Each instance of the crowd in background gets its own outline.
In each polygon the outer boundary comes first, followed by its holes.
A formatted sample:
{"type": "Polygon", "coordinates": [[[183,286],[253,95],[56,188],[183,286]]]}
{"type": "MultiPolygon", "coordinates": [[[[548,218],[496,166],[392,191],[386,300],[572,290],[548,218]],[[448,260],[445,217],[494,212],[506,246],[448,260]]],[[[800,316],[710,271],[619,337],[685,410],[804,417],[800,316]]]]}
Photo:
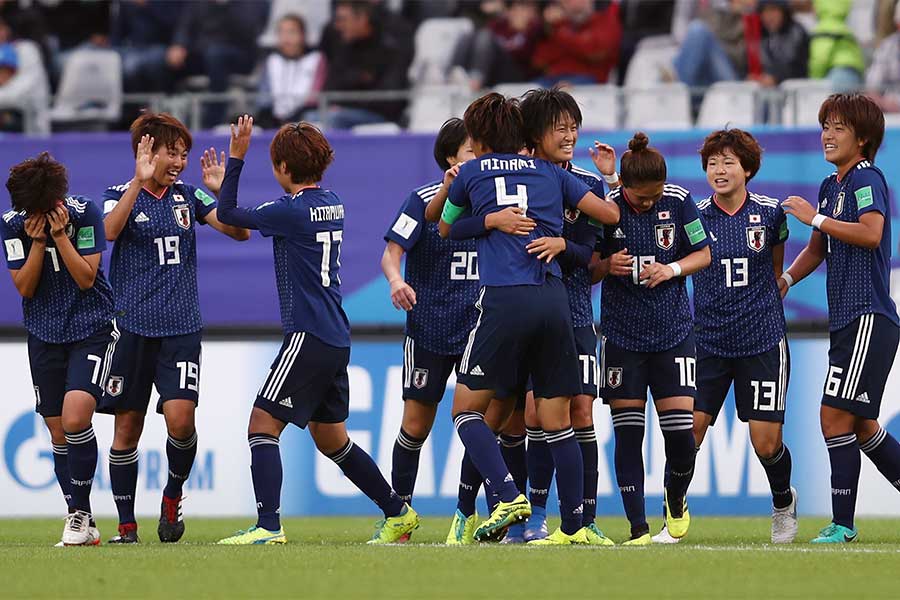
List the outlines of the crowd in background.
{"type": "MultiPolygon", "coordinates": [[[[49,96],[56,89],[68,57],[77,49],[113,49],[121,58],[122,82],[125,93],[226,92],[241,75],[248,87],[259,92],[258,120],[268,126],[302,118],[315,119],[319,92],[410,89],[416,28],[434,17],[466,17],[474,27],[456,43],[444,79],[477,90],[504,83],[531,82],[545,86],[556,84],[622,83],[639,41],[652,36],[672,35],[680,47],[663,79],[700,87],[727,80],[753,80],[770,87],[790,78],[828,78],[837,90],[869,88],[886,110],[900,110],[900,54],[900,11],[895,0],[876,0],[870,44],[862,45],[848,23],[853,0],[296,0],[297,10],[271,17],[272,2],[251,0],[0,0],[0,105],[11,105],[17,96],[32,95],[43,84],[49,96]]],[[[329,121],[336,129],[386,121],[402,122],[406,101],[401,99],[335,102],[329,121]]],[[[211,102],[203,117],[203,126],[214,126],[231,118],[224,103],[211,102]]],[[[1,111],[0,129],[13,130],[21,126],[14,111],[1,111]]]]}

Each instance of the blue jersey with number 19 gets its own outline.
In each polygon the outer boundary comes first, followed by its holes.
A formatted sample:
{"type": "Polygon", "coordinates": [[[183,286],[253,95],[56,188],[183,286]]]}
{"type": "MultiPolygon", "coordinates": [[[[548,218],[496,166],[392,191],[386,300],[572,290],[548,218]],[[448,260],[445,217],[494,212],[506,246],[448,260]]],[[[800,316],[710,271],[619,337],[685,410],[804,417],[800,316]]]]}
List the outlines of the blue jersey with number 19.
{"type": "Polygon", "coordinates": [[[517,206],[525,210],[527,216],[536,221],[537,227],[527,236],[514,235],[494,230],[477,240],[481,285],[490,286],[542,285],[549,274],[561,278],[561,269],[555,260],[548,264],[528,253],[526,247],[529,242],[540,237],[562,237],[564,206],[576,208],[578,203],[591,190],[586,184],[568,172],[547,161],[514,154],[486,154],[464,163],[450,189],[448,201],[457,208],[470,208],[473,215],[480,216],[499,211],[509,206],[517,206]]]}

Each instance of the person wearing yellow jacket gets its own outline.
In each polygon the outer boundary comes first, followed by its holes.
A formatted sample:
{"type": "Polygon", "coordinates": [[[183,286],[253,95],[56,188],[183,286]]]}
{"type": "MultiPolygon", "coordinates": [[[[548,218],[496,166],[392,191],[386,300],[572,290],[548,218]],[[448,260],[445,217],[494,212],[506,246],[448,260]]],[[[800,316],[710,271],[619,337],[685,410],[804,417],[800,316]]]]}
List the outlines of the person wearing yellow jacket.
{"type": "Polygon", "coordinates": [[[856,89],[862,86],[865,69],[865,60],[861,47],[846,22],[852,6],[852,0],[813,0],[813,5],[818,21],[813,31],[810,44],[809,77],[818,79],[827,78],[833,83],[835,91],[846,91],[856,89]]]}

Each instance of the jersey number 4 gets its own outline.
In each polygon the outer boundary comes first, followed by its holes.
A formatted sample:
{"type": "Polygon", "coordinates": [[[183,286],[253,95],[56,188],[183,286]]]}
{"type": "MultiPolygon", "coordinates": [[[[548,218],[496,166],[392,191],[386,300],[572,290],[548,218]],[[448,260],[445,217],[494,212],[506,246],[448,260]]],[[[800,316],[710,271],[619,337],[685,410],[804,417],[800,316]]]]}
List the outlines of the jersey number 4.
{"type": "MultiPolygon", "coordinates": [[[[316,234],[316,241],[322,244],[323,248],[321,267],[321,281],[323,287],[330,287],[331,283],[331,274],[330,276],[332,244],[337,247],[336,254],[336,266],[340,268],[340,245],[342,241],[342,229],[335,231],[321,231],[316,234]]],[[[340,278],[336,277],[337,284],[340,284],[340,278]]]]}
{"type": "Polygon", "coordinates": [[[528,206],[528,201],[526,184],[516,184],[516,193],[512,194],[508,193],[504,177],[494,177],[497,203],[500,206],[517,206],[526,212],[528,206]]]}

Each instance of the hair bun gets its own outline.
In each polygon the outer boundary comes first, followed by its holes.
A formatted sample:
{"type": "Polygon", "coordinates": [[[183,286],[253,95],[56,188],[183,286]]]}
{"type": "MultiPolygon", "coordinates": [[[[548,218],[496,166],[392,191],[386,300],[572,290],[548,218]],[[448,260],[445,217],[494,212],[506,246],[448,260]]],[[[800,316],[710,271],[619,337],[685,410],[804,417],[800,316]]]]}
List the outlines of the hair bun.
{"type": "Polygon", "coordinates": [[[641,132],[636,132],[631,140],[629,141],[628,146],[629,150],[633,152],[639,152],[647,148],[649,144],[649,138],[645,133],[641,132]]]}

